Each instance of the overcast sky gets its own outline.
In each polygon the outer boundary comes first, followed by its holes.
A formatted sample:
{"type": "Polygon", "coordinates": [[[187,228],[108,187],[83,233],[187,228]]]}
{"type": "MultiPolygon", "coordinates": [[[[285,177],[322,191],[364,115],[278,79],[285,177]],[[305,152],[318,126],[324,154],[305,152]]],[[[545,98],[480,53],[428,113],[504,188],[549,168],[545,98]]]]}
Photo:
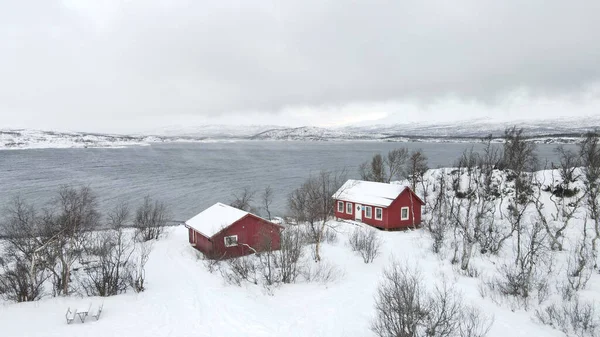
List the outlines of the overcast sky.
{"type": "Polygon", "coordinates": [[[151,129],[167,125],[238,124],[318,125],[323,126],[369,123],[436,121],[443,122],[475,118],[506,120],[566,116],[600,115],[600,1],[596,0],[460,0],[454,1],[400,0],[384,1],[300,0],[296,1],[106,0],[0,1],[0,128],[13,127],[124,132],[151,129]]]}

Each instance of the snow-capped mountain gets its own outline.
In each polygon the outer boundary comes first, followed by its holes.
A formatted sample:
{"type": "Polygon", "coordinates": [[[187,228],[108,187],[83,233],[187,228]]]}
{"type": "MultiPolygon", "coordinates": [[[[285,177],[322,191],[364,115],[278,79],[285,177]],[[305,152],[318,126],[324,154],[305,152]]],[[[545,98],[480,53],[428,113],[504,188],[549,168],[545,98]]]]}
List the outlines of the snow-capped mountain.
{"type": "Polygon", "coordinates": [[[157,136],[138,136],[120,135],[102,134],[79,132],[61,132],[32,130],[14,129],[12,130],[0,130],[0,149],[32,149],[55,148],[83,148],[106,147],[114,147],[137,146],[149,145],[150,143],[163,142],[168,140],[175,141],[175,138],[169,139],[157,136]]]}
{"type": "Polygon", "coordinates": [[[600,116],[582,118],[567,118],[537,121],[492,122],[479,120],[441,124],[429,123],[358,125],[330,128],[310,126],[296,127],[287,127],[264,125],[237,126],[225,125],[211,125],[180,127],[170,126],[132,135],[124,135],[78,132],[65,132],[13,129],[0,130],[0,149],[116,147],[148,145],[159,142],[192,142],[230,140],[285,140],[308,141],[340,141],[361,140],[407,142],[475,142],[484,137],[491,134],[500,142],[505,129],[514,126],[524,129],[524,134],[532,141],[540,143],[577,143],[585,132],[600,129],[600,116]]]}

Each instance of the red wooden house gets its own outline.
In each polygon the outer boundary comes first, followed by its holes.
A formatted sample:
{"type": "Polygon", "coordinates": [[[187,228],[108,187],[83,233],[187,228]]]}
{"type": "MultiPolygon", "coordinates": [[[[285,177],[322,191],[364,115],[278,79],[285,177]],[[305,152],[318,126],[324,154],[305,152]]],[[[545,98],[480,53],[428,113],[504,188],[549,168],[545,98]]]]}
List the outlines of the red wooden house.
{"type": "Polygon", "coordinates": [[[359,221],[381,229],[389,230],[402,229],[418,226],[421,222],[421,209],[424,203],[409,186],[396,184],[392,184],[355,180],[349,180],[332,196],[335,200],[335,216],[339,218],[359,221]]]}
{"type": "Polygon", "coordinates": [[[276,250],[280,249],[280,232],[283,227],[266,220],[255,215],[221,203],[217,203],[185,222],[189,232],[189,241],[192,246],[210,258],[221,259],[243,256],[268,249],[276,250]]]}

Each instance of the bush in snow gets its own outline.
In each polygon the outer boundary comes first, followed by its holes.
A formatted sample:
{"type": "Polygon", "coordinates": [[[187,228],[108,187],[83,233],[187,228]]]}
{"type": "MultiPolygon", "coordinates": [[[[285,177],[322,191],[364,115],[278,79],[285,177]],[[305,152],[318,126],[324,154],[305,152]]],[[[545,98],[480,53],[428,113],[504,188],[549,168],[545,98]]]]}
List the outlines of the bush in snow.
{"type": "Polygon", "coordinates": [[[520,304],[527,308],[531,299],[536,295],[539,302],[544,301],[549,294],[549,288],[548,279],[553,263],[553,258],[549,251],[547,244],[546,234],[542,225],[539,221],[535,221],[529,230],[525,231],[523,239],[517,249],[520,253],[514,262],[501,265],[499,269],[499,276],[489,284],[492,289],[506,296],[510,296],[518,299],[520,304]]]}
{"type": "Polygon", "coordinates": [[[361,255],[365,263],[371,263],[380,253],[381,241],[376,230],[374,229],[368,229],[356,228],[349,238],[348,242],[353,252],[357,252],[361,255]]]}
{"type": "Polygon", "coordinates": [[[101,231],[87,233],[89,238],[84,249],[84,256],[87,260],[82,269],[82,275],[80,275],[80,284],[87,296],[111,296],[126,292],[131,286],[137,293],[145,290],[145,265],[148,260],[152,245],[152,241],[145,241],[143,237],[138,236],[131,232],[126,230],[130,214],[127,204],[121,203],[114,208],[107,216],[107,223],[108,229],[101,231]]]}
{"type": "Polygon", "coordinates": [[[600,321],[595,303],[589,302],[582,302],[577,298],[571,302],[565,302],[560,305],[553,304],[543,309],[537,310],[535,314],[536,318],[541,322],[563,332],[569,336],[588,337],[597,337],[599,332],[600,321]]]}
{"type": "Polygon", "coordinates": [[[391,267],[385,270],[383,280],[378,289],[375,301],[376,316],[370,328],[380,337],[394,337],[399,336],[416,337],[485,336],[491,327],[493,319],[483,315],[477,310],[463,304],[458,293],[452,289],[445,286],[430,292],[425,289],[419,272],[394,262],[391,267]]]}

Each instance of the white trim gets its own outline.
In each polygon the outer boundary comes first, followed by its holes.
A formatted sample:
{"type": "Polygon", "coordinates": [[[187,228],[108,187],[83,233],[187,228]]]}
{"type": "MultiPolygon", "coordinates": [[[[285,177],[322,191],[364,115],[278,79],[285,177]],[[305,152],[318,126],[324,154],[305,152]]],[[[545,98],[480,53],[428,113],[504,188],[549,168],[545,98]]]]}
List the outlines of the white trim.
{"type": "Polygon", "coordinates": [[[337,209],[338,213],[343,213],[344,211],[344,202],[342,201],[338,201],[337,205],[337,209]]]}
{"type": "Polygon", "coordinates": [[[379,207],[376,207],[375,210],[375,219],[378,220],[382,220],[383,216],[383,208],[379,207]],[[379,217],[377,217],[377,211],[380,210],[381,212],[381,216],[379,217]]]}
{"type": "Polygon", "coordinates": [[[409,207],[402,207],[401,210],[401,220],[409,220],[410,216],[410,211],[409,207]],[[406,210],[406,217],[403,216],[403,211],[406,210]]]}
{"type": "Polygon", "coordinates": [[[349,202],[346,202],[346,214],[353,214],[353,203],[349,202]]]}
{"type": "Polygon", "coordinates": [[[364,206],[365,208],[365,217],[371,219],[372,217],[372,207],[370,206],[364,206]]]}
{"type": "Polygon", "coordinates": [[[232,235],[230,236],[226,236],[224,237],[224,241],[225,247],[233,247],[238,245],[238,236],[236,235],[232,235]],[[235,238],[235,244],[228,244],[227,241],[228,238],[235,238]]]}

